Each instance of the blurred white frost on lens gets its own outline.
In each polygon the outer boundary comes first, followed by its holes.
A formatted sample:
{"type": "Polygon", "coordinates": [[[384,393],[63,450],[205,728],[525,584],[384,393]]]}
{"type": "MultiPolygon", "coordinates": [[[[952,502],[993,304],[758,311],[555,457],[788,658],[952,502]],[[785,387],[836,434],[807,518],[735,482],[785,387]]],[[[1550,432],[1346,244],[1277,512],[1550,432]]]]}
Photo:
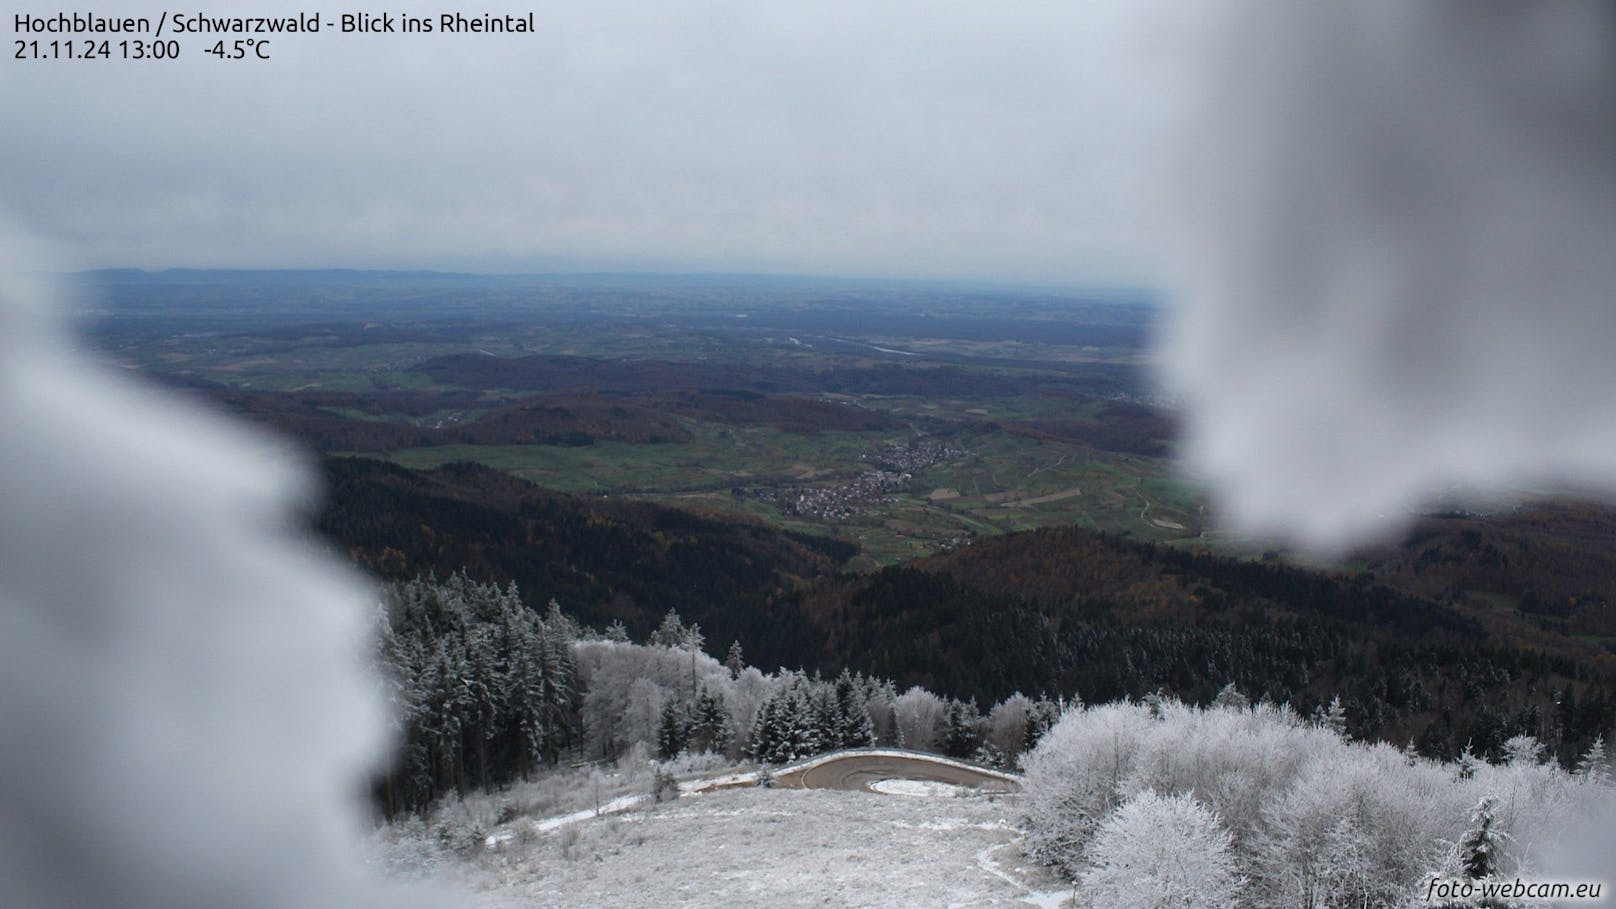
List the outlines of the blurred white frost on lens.
{"type": "Polygon", "coordinates": [[[1466,2],[1462,0],[1362,0],[1350,3],[1239,0],[1203,13],[1209,54],[1177,185],[1178,306],[1165,345],[1166,382],[1187,401],[1187,464],[1210,483],[1220,512],[1234,529],[1280,536],[1314,550],[1336,550],[1395,530],[1437,492],[1504,490],[1542,481],[1616,490],[1616,3],[1466,2]]]}
{"type": "Polygon", "coordinates": [[[366,593],[358,581],[292,529],[310,490],[301,464],[253,435],[132,383],[73,354],[36,288],[12,274],[13,260],[0,267],[0,459],[0,906],[33,907],[348,907],[384,904],[359,870],[363,784],[385,741],[380,698],[365,669],[366,593]]]}

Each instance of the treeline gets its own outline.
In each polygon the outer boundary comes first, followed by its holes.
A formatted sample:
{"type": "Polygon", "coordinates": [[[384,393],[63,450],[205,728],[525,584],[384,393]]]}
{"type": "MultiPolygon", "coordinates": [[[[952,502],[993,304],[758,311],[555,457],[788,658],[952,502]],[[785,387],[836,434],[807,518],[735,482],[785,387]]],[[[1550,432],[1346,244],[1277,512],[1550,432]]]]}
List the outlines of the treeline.
{"type": "Polygon", "coordinates": [[[1453,759],[1468,745],[1494,758],[1508,737],[1527,733],[1547,742],[1558,760],[1568,762],[1616,724],[1616,690],[1607,674],[1569,657],[1509,644],[1453,608],[1377,585],[1271,563],[1239,562],[1068,528],[981,541],[956,553],[859,577],[824,580],[801,596],[801,608],[823,637],[822,665],[850,665],[897,680],[990,700],[1016,689],[1057,692],[1099,702],[1163,692],[1204,704],[1231,680],[1253,697],[1310,711],[1337,694],[1347,703],[1354,736],[1415,745],[1427,756],[1453,759]]]}
{"type": "Polygon", "coordinates": [[[1245,562],[1176,550],[1072,527],[980,540],[952,553],[864,575],[837,575],[834,569],[857,551],[854,545],[650,504],[552,494],[502,472],[467,463],[419,472],[364,458],[326,461],[331,497],[320,528],[366,567],[388,579],[457,572],[554,596],[584,622],[601,628],[620,620],[635,639],[644,640],[670,608],[699,623],[716,642],[741,641],[757,665],[802,667],[834,677],[843,668],[992,705],[1018,691],[1105,701],[1163,691],[1202,704],[1231,680],[1252,697],[1309,711],[1339,693],[1347,705],[1353,736],[1414,745],[1430,757],[1453,758],[1468,745],[1492,757],[1510,736],[1531,733],[1567,763],[1616,723],[1616,686],[1600,666],[1571,658],[1573,641],[1556,650],[1531,647],[1449,605],[1378,584],[1270,562],[1245,562]]]}
{"type": "Polygon", "coordinates": [[[182,385],[248,419],[267,425],[322,452],[383,453],[404,449],[450,445],[590,445],[599,440],[643,444],[685,444],[694,438],[681,418],[735,425],[767,425],[791,432],[886,430],[902,424],[895,417],[849,404],[828,402],[797,395],[768,395],[744,390],[718,389],[607,394],[550,394],[513,401],[485,397],[474,391],[423,392],[389,391],[366,397],[347,392],[246,390],[193,380],[182,385]]]}
{"type": "Polygon", "coordinates": [[[579,625],[552,600],[542,615],[523,602],[514,586],[496,587],[456,574],[442,581],[419,578],[385,587],[377,610],[377,647],[397,721],[399,749],[395,764],[374,789],[378,805],[387,816],[423,809],[442,795],[501,786],[558,763],[707,754],[776,764],[842,748],[883,745],[935,751],[1007,768],[1053,723],[1062,707],[1051,699],[1013,695],[983,713],[974,702],[946,698],[916,686],[899,694],[892,681],[845,671],[833,679],[787,669],[768,675],[746,664],[739,643],[732,644],[723,663],[704,653],[705,635],[671,610],[644,645],[633,643],[621,622],[599,631],[579,625]]]}
{"type": "Polygon", "coordinates": [[[1176,434],[1176,428],[1171,416],[1165,412],[1143,405],[1118,401],[1101,405],[1090,419],[1082,420],[1045,418],[1002,422],[996,424],[1008,433],[1043,440],[1080,443],[1100,450],[1153,457],[1168,457],[1176,434]]]}
{"type": "Polygon", "coordinates": [[[578,740],[581,690],[572,652],[578,629],[554,604],[543,618],[523,603],[513,584],[502,589],[455,575],[443,582],[417,580],[385,588],[378,611],[377,649],[386,680],[399,742],[398,761],[378,786],[377,795],[387,816],[421,807],[446,792],[488,787],[527,775],[540,764],[554,764],[578,740]]]}
{"type": "Polygon", "coordinates": [[[1137,369],[1111,364],[1066,364],[1064,369],[1037,374],[1004,374],[950,365],[923,364],[813,367],[653,360],[616,360],[540,354],[510,358],[471,354],[455,354],[429,359],[410,368],[442,384],[477,389],[510,389],[555,392],[628,392],[671,389],[738,390],[763,394],[865,394],[973,398],[1056,392],[1101,395],[1138,390],[1137,369]]]}

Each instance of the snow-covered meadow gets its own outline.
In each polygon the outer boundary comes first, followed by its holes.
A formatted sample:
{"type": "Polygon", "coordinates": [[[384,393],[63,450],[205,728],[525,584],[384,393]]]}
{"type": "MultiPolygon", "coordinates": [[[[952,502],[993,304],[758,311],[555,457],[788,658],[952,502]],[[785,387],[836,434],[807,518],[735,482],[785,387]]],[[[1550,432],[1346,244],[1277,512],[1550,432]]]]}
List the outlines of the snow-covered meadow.
{"type": "Polygon", "coordinates": [[[723,789],[541,830],[542,820],[498,848],[459,854],[446,851],[425,827],[376,845],[377,857],[400,869],[414,861],[415,874],[431,874],[444,884],[470,894],[467,904],[490,909],[509,907],[584,907],[745,906],[793,907],[1058,906],[1071,894],[1070,886],[1023,856],[1016,821],[1022,807],[1018,796],[970,794],[968,790],[933,785],[900,794],[758,788],[723,789]]]}

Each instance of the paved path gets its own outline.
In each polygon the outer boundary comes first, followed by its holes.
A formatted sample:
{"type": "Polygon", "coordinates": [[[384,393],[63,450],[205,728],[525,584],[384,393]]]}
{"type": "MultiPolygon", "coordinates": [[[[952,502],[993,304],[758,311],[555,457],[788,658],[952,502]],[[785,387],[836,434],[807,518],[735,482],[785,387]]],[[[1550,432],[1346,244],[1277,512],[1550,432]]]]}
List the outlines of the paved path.
{"type": "Polygon", "coordinates": [[[978,768],[920,753],[881,752],[845,752],[817,760],[800,767],[787,769],[774,774],[774,785],[783,788],[800,788],[874,791],[871,784],[892,779],[931,781],[992,791],[1019,791],[1019,783],[1010,775],[978,768]]]}

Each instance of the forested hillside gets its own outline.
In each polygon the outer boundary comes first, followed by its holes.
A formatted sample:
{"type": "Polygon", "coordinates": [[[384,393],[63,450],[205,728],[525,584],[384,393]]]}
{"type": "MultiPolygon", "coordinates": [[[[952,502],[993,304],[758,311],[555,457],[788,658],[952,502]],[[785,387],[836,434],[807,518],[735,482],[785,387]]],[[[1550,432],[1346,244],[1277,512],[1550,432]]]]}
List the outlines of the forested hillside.
{"type": "Polygon", "coordinates": [[[516,581],[530,599],[555,599],[582,621],[602,627],[619,619],[634,636],[647,635],[671,608],[705,628],[714,651],[738,640],[757,666],[796,666],[833,674],[845,668],[990,704],[1017,691],[1098,702],[1164,691],[1203,704],[1230,681],[1255,698],[1288,703],[1306,715],[1339,694],[1353,735],[1416,744],[1424,753],[1451,758],[1466,746],[1493,755],[1514,734],[1532,734],[1569,761],[1616,720],[1616,698],[1608,672],[1569,643],[1553,649],[1529,646],[1459,606],[1389,588],[1365,574],[1341,576],[1268,561],[1244,561],[1184,551],[1071,527],[980,540],[955,552],[869,574],[838,573],[855,546],[653,505],[546,492],[501,472],[468,463],[421,472],[359,458],[326,461],[331,500],[319,526],[361,564],[390,579],[461,571],[490,582],[516,581]]]}
{"type": "Polygon", "coordinates": [[[638,502],[550,493],[505,473],[474,464],[452,464],[429,471],[413,471],[384,462],[354,458],[329,458],[324,461],[328,497],[317,528],[362,566],[385,579],[407,579],[430,571],[444,577],[460,570],[485,581],[514,582],[534,596],[557,600],[586,623],[605,625],[617,619],[636,635],[648,634],[668,609],[676,609],[707,627],[717,640],[741,639],[770,661],[797,652],[809,631],[796,610],[779,606],[780,592],[794,588],[800,580],[832,570],[856,552],[856,547],[829,539],[782,533],[759,525],[708,518],[695,513],[638,502]]]}
{"type": "Polygon", "coordinates": [[[1162,691],[1204,704],[1228,681],[1257,698],[1286,702],[1306,714],[1339,693],[1347,705],[1353,735],[1415,744],[1427,753],[1451,758],[1467,745],[1490,754],[1515,733],[1537,735],[1567,761],[1612,725],[1616,710],[1610,676],[1598,663],[1574,659],[1568,651],[1524,647],[1452,606],[1383,586],[1364,575],[1344,577],[1273,562],[1241,561],[1069,528],[1002,536],[944,555],[868,575],[823,579],[801,596],[804,610],[823,637],[823,656],[894,678],[987,699],[1009,689],[1078,693],[1090,703],[1162,691]]]}

